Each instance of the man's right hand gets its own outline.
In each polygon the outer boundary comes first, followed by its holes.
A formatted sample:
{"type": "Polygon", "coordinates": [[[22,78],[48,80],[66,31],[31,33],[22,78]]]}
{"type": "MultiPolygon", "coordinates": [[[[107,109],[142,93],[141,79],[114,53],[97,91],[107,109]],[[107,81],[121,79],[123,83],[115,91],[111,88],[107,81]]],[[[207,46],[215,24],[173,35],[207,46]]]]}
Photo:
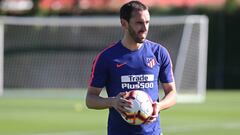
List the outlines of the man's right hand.
{"type": "Polygon", "coordinates": [[[123,92],[119,93],[115,98],[112,99],[114,99],[112,105],[121,115],[123,115],[127,112],[129,112],[129,110],[125,108],[131,108],[132,102],[129,100],[125,99],[125,98],[128,94],[128,92],[123,92]]]}

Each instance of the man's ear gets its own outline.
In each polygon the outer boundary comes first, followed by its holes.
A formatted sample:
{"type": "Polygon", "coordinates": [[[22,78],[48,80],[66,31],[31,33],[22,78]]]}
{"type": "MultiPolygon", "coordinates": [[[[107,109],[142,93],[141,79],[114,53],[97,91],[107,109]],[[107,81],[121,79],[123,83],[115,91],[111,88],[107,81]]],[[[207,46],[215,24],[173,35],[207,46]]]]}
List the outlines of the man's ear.
{"type": "Polygon", "coordinates": [[[123,19],[120,19],[122,27],[125,28],[129,27],[128,26],[128,24],[127,20],[123,19]]]}

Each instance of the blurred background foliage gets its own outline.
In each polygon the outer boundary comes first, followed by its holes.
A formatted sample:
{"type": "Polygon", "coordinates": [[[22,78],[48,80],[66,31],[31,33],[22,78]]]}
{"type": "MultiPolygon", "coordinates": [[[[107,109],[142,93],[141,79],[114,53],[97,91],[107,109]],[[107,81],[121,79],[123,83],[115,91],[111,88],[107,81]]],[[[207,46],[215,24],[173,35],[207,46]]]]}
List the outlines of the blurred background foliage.
{"type": "MultiPolygon", "coordinates": [[[[74,15],[95,14],[113,14],[117,13],[121,5],[130,0],[1,0],[0,7],[2,15],[28,15],[32,16],[39,15],[74,15]]],[[[235,12],[240,6],[240,0],[139,0],[149,6],[153,14],[179,14],[194,13],[198,10],[209,12],[219,11],[222,10],[229,13],[235,12]]]]}
{"type": "MultiPolygon", "coordinates": [[[[175,15],[186,15],[199,14],[208,16],[209,20],[208,62],[207,88],[211,89],[240,89],[240,84],[238,81],[240,77],[240,52],[239,54],[240,47],[239,43],[240,43],[239,33],[240,29],[240,0],[140,0],[150,7],[150,11],[152,15],[168,16],[175,15]]],[[[121,5],[130,0],[0,0],[0,14],[3,16],[47,16],[45,17],[53,16],[72,16],[76,17],[80,16],[101,15],[117,15],[121,5]]]]}

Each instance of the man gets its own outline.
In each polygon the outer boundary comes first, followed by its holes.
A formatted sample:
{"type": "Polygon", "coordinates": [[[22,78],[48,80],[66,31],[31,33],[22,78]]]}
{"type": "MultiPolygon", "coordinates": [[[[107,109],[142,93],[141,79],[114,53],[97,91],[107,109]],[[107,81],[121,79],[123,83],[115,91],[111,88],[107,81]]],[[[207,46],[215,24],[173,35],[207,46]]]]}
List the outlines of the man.
{"type": "Polygon", "coordinates": [[[86,98],[86,104],[88,108],[95,109],[105,109],[109,108],[108,129],[108,135],[159,135],[163,133],[160,127],[160,120],[158,114],[159,112],[172,106],[176,103],[176,92],[170,57],[166,49],[159,44],[150,41],[146,39],[149,27],[150,15],[147,7],[138,1],[132,1],[123,5],[120,10],[120,18],[122,27],[124,31],[124,35],[122,39],[113,45],[105,49],[97,55],[93,64],[91,77],[89,82],[89,86],[86,98]],[[127,93],[127,92],[135,89],[142,90],[148,93],[154,102],[153,103],[153,107],[157,114],[153,114],[147,123],[140,125],[131,125],[124,121],[120,114],[129,111],[124,108],[127,107],[131,107],[131,102],[123,98],[127,93]],[[165,95],[163,99],[159,100],[159,81],[161,82],[165,95]],[[101,97],[100,93],[105,86],[108,96],[107,98],[101,97]]]}

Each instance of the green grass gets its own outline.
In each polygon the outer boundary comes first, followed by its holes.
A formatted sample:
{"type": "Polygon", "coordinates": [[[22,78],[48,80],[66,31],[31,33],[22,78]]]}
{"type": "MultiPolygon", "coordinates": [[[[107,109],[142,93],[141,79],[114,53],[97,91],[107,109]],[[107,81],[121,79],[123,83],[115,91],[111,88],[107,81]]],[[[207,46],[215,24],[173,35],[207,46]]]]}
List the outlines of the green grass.
{"type": "Polygon", "coordinates": [[[161,113],[162,119],[162,126],[164,130],[167,135],[225,135],[238,135],[240,132],[240,106],[239,108],[240,102],[240,91],[229,91],[231,92],[223,91],[213,91],[207,93],[207,98],[205,103],[201,104],[179,104],[173,108],[165,111],[161,113]]]}
{"type": "MultiPolygon", "coordinates": [[[[38,91],[39,92],[31,92],[19,90],[20,91],[13,91],[7,90],[4,95],[5,96],[0,97],[0,135],[97,135],[95,134],[102,135],[106,134],[107,120],[107,116],[108,110],[90,110],[86,108],[83,101],[85,94],[76,90],[67,92],[65,91],[56,91],[51,93],[38,91]]],[[[174,107],[168,110],[161,112],[162,127],[165,135],[233,135],[238,135],[240,132],[240,91],[211,91],[207,93],[206,103],[200,104],[178,104],[174,107]]]]}

